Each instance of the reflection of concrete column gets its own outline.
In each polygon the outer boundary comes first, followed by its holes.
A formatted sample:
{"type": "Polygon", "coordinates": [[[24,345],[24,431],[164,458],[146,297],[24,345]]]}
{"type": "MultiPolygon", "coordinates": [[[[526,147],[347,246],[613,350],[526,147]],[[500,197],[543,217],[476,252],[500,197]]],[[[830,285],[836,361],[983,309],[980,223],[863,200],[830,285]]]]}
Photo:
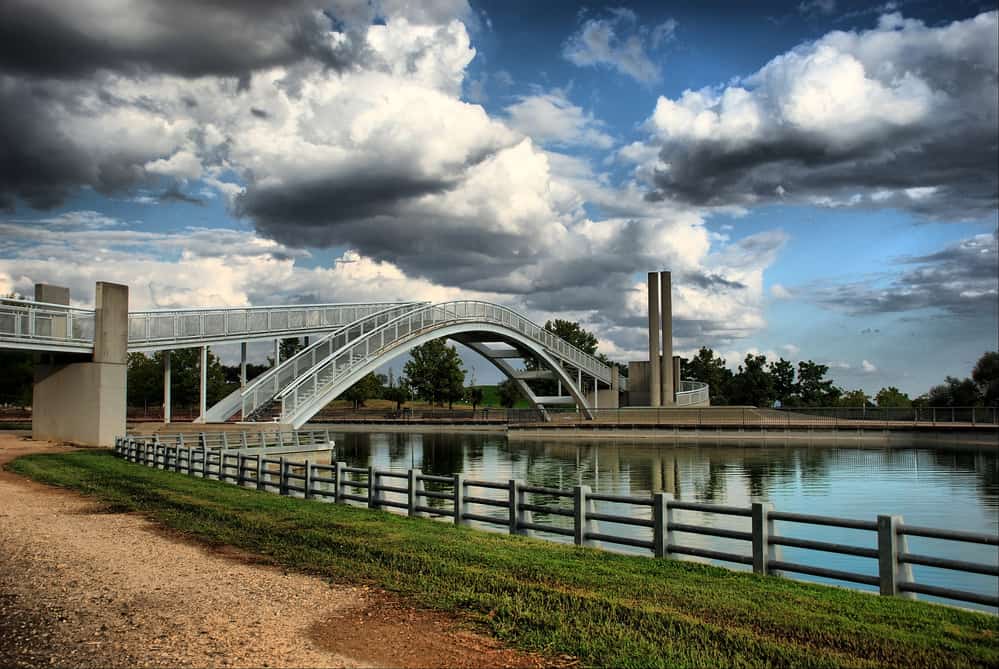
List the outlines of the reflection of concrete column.
{"type": "Polygon", "coordinates": [[[170,423],[172,415],[171,406],[172,406],[171,389],[171,350],[165,350],[163,354],[164,372],[164,397],[163,401],[164,423],[170,423]]]}
{"type": "Polygon", "coordinates": [[[671,292],[671,274],[668,270],[660,273],[661,288],[660,292],[661,306],[662,334],[661,383],[661,405],[671,405],[675,403],[674,389],[672,369],[672,315],[671,292]]]}
{"type": "Polygon", "coordinates": [[[280,347],[281,339],[274,339],[274,367],[278,366],[280,363],[280,347]]]}
{"type": "Polygon", "coordinates": [[[649,405],[655,407],[660,406],[661,388],[660,389],[659,337],[660,318],[659,313],[659,282],[656,272],[648,272],[648,305],[649,327],[649,405]]]}

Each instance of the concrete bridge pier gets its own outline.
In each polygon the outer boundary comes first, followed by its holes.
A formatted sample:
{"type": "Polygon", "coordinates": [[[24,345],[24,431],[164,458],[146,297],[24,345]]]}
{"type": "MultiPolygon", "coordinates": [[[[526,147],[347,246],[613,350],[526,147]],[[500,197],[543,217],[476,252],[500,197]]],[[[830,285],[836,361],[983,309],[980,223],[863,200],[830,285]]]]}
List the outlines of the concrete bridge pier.
{"type": "MultiPolygon", "coordinates": [[[[60,440],[87,445],[113,446],[115,437],[125,433],[128,323],[128,286],[97,281],[95,295],[94,348],[92,356],[54,354],[39,359],[35,367],[32,415],[32,435],[34,439],[60,440]]],[[[69,289],[37,284],[34,299],[54,304],[69,305],[69,289]]]]}

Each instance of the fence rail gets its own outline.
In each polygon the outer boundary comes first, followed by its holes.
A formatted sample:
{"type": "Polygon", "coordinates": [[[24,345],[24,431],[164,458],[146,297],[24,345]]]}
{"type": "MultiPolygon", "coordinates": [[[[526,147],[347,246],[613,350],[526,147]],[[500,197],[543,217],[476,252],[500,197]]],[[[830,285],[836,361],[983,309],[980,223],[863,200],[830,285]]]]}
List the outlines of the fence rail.
{"type": "Polygon", "coordinates": [[[93,348],[95,310],[9,298],[0,298],[0,335],[5,347],[33,349],[40,345],[49,350],[61,350],[73,352],[86,352],[93,348]]]}
{"type": "Polygon", "coordinates": [[[999,577],[999,566],[911,553],[906,545],[909,535],[944,541],[999,546],[999,536],[906,525],[901,516],[880,515],[873,521],[779,512],[769,503],[757,502],[748,507],[725,506],[675,500],[668,492],[639,496],[594,493],[589,486],[579,485],[567,490],[528,485],[514,479],[504,482],[465,479],[461,473],[448,476],[426,475],[416,468],[402,472],[350,466],[337,460],[330,465],[238,452],[204,443],[192,448],[180,438],[173,441],[126,437],[116,439],[115,453],[125,459],[150,466],[272,491],[337,502],[355,501],[374,509],[401,509],[411,516],[445,518],[459,525],[475,522],[505,527],[510,534],[534,534],[570,537],[576,545],[624,546],[642,549],[659,558],[688,556],[750,566],[758,574],[802,574],[877,587],[881,595],[911,597],[919,594],[999,608],[999,595],[915,583],[912,564],[999,577]],[[877,575],[838,570],[780,559],[782,545],[822,553],[844,554],[873,560],[877,575]],[[839,527],[866,532],[874,546],[832,543],[777,533],[775,522],[839,527]],[[748,527],[740,530],[681,522],[677,512],[696,511],[717,516],[749,519],[748,527]],[[738,542],[749,550],[734,552],[693,546],[677,535],[703,535],[738,542]],[[600,524],[633,526],[648,530],[640,537],[619,535],[600,524]],[[532,514],[572,518],[572,528],[535,522],[532,514]],[[633,513],[596,512],[597,500],[627,506],[633,513]]]}

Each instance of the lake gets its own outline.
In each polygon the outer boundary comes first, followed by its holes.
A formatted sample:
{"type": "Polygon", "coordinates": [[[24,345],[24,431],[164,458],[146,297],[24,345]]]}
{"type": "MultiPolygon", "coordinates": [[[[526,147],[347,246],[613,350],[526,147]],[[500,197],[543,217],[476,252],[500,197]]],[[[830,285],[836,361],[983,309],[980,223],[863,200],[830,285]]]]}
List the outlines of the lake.
{"type": "MultiPolygon", "coordinates": [[[[895,439],[887,444],[846,439],[838,441],[732,441],[572,440],[565,439],[513,441],[501,433],[415,432],[411,433],[339,432],[334,424],[329,427],[337,446],[337,458],[352,465],[399,471],[420,467],[425,473],[444,475],[462,473],[468,478],[502,482],[513,478],[538,486],[565,488],[584,483],[599,493],[643,495],[662,491],[672,493],[677,500],[746,506],[755,501],[772,502],[777,510],[873,521],[878,514],[902,515],[907,524],[996,534],[999,529],[999,459],[995,446],[942,447],[895,439]]],[[[996,547],[908,537],[909,551],[995,565],[996,547]]],[[[995,595],[997,578],[918,566],[913,567],[916,582],[995,595]]],[[[875,548],[874,532],[777,522],[778,534],[875,548]]],[[[877,575],[877,560],[782,547],[782,560],[877,575]]],[[[749,554],[748,542],[678,532],[677,544],[749,554]]],[[[675,522],[748,531],[749,520],[678,510],[675,522]]],[[[650,529],[605,523],[599,531],[647,539],[650,529]]],[[[571,528],[572,518],[534,513],[534,522],[571,528]]],[[[597,512],[644,513],[636,506],[597,502],[597,512]]],[[[507,511],[478,506],[473,512],[502,517],[507,511]]],[[[557,501],[537,494],[529,502],[551,504],[557,501]]],[[[805,580],[828,582],[820,578],[794,575],[805,580]]]]}

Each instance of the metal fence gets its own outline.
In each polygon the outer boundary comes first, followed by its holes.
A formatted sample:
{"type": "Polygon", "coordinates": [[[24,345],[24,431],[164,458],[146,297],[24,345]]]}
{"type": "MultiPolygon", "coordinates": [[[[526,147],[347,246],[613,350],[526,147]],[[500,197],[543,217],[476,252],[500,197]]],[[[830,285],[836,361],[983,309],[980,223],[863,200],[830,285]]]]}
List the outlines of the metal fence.
{"type": "Polygon", "coordinates": [[[727,506],[675,500],[670,493],[636,496],[595,493],[585,484],[563,489],[528,485],[518,480],[501,482],[467,479],[462,475],[428,475],[415,468],[404,472],[349,466],[343,462],[324,464],[242,453],[204,445],[193,447],[133,437],[117,438],[114,452],[130,461],[256,489],[341,503],[356,502],[373,509],[399,509],[410,515],[443,518],[460,525],[473,522],[502,527],[512,534],[535,533],[543,537],[571,539],[575,544],[639,548],[659,558],[686,556],[750,566],[756,574],[801,574],[876,587],[882,595],[912,597],[919,594],[999,608],[999,596],[916,583],[912,573],[912,565],[999,577],[999,566],[909,552],[906,538],[916,536],[951,542],[999,546],[999,536],[907,525],[901,516],[880,515],[874,520],[857,520],[776,511],[770,503],[752,503],[749,507],[727,506]],[[874,561],[876,575],[840,570],[781,559],[780,548],[786,546],[827,554],[851,555],[874,561]],[[822,526],[860,530],[873,540],[873,545],[842,544],[779,534],[774,527],[777,521],[803,526],[822,526]],[[738,529],[682,522],[677,513],[694,510],[715,517],[740,519],[748,526],[738,529]],[[738,541],[749,550],[733,552],[697,547],[682,538],[692,534],[738,541]],[[569,527],[535,522],[533,514],[572,520],[569,527]],[[613,528],[623,525],[643,529],[643,539],[616,534],[613,528]],[[627,513],[597,512],[596,501],[627,507],[627,513]]]}
{"type": "Polygon", "coordinates": [[[332,442],[328,430],[273,431],[273,432],[262,431],[230,431],[159,433],[147,436],[132,436],[126,438],[143,441],[151,441],[157,445],[185,448],[192,447],[206,449],[238,449],[280,447],[298,447],[314,445],[328,448],[332,442]]]}
{"type": "MultiPolygon", "coordinates": [[[[585,421],[597,428],[601,424],[619,424],[706,427],[785,428],[891,428],[947,426],[978,426],[999,425],[999,411],[994,407],[869,409],[836,407],[795,408],[777,409],[746,407],[713,406],[700,408],[688,407],[624,407],[613,409],[592,409],[593,421],[585,421]]],[[[581,421],[578,415],[573,409],[548,409],[553,428],[560,423],[581,421]]]]}
{"type": "Polygon", "coordinates": [[[94,329],[94,311],[61,305],[8,298],[0,298],[0,336],[4,341],[4,347],[34,349],[40,346],[48,350],[74,352],[88,351],[92,349],[94,329]]]}

